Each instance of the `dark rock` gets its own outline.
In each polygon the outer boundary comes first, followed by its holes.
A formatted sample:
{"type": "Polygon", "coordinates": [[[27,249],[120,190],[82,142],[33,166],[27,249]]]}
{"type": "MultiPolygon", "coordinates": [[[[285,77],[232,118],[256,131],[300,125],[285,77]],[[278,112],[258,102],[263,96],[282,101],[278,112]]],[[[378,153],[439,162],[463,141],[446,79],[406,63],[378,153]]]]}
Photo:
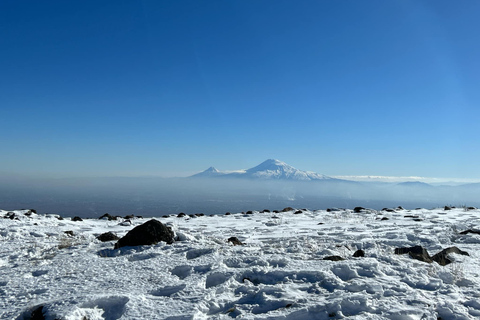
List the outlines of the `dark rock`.
{"type": "Polygon", "coordinates": [[[286,212],[295,210],[295,209],[291,207],[287,207],[282,210],[280,211],[282,212],[286,212]]]}
{"type": "Polygon", "coordinates": [[[64,220],[64,218],[60,216],[58,216],[57,219],[60,220],[64,220]]]}
{"type": "Polygon", "coordinates": [[[414,218],[413,221],[419,222],[424,220],[425,219],[418,218],[414,218]]]}
{"type": "Polygon", "coordinates": [[[474,207],[467,207],[467,210],[475,210],[478,208],[474,207]]]}
{"type": "Polygon", "coordinates": [[[449,253],[453,253],[470,256],[469,255],[466,251],[461,250],[456,247],[449,247],[436,254],[432,257],[431,257],[433,261],[435,261],[439,264],[443,266],[444,266],[449,264],[453,262],[447,257],[449,253]]]}
{"type": "Polygon", "coordinates": [[[427,251],[427,250],[420,246],[413,246],[415,247],[396,248],[395,250],[395,254],[409,254],[411,258],[421,261],[425,262],[430,263],[432,262],[432,258],[427,251]]]}
{"type": "Polygon", "coordinates": [[[227,242],[231,242],[234,245],[242,245],[244,244],[240,241],[239,240],[237,237],[232,237],[228,238],[227,242]]]}
{"type": "Polygon", "coordinates": [[[273,213],[280,213],[280,211],[278,210],[273,210],[273,213]]]}
{"type": "Polygon", "coordinates": [[[355,207],[354,210],[355,213],[359,213],[364,210],[366,209],[363,207],[355,207]]]}
{"type": "Polygon", "coordinates": [[[405,210],[402,206],[398,206],[397,209],[400,210],[405,210]]]}
{"type": "Polygon", "coordinates": [[[404,218],[419,218],[419,216],[417,215],[404,215],[404,218]]]}
{"type": "Polygon", "coordinates": [[[14,212],[7,212],[7,214],[3,217],[6,218],[13,220],[17,217],[16,216],[14,212]]]}
{"type": "Polygon", "coordinates": [[[231,213],[230,212],[226,212],[225,215],[231,215],[231,213]]]}
{"type": "Polygon", "coordinates": [[[329,208],[325,211],[330,212],[334,212],[343,211],[340,209],[335,207],[333,208],[329,208]]]}
{"type": "Polygon", "coordinates": [[[177,215],[178,218],[185,217],[186,215],[186,214],[182,212],[177,215]]]}
{"type": "Polygon", "coordinates": [[[395,212],[395,210],[390,208],[383,208],[382,211],[393,212],[395,212]]]}
{"type": "Polygon", "coordinates": [[[480,235],[480,231],[476,230],[473,230],[470,229],[460,232],[460,234],[465,235],[469,233],[478,234],[480,235]]]}
{"type": "Polygon", "coordinates": [[[322,222],[320,222],[316,225],[323,225],[325,223],[322,222]]]}
{"type": "Polygon", "coordinates": [[[74,236],[74,232],[70,230],[68,231],[64,231],[65,234],[70,236],[74,236]]]}
{"type": "Polygon", "coordinates": [[[32,213],[37,214],[37,211],[34,209],[29,209],[32,213]]]}
{"type": "Polygon", "coordinates": [[[110,214],[106,213],[105,214],[98,218],[99,219],[105,219],[105,218],[109,220],[109,221],[113,220],[117,220],[117,217],[111,216],[110,214]]]}
{"type": "Polygon", "coordinates": [[[115,233],[111,232],[107,232],[102,234],[98,236],[97,235],[97,239],[102,242],[104,242],[118,240],[120,239],[115,233]]]}
{"type": "Polygon", "coordinates": [[[77,216],[76,216],[72,218],[71,221],[83,221],[83,219],[77,216]]]}
{"type": "Polygon", "coordinates": [[[30,217],[32,215],[32,211],[30,210],[28,211],[23,215],[30,217]]]}
{"type": "Polygon", "coordinates": [[[446,210],[450,210],[453,208],[449,206],[445,206],[444,208],[445,212],[446,210]]]}
{"type": "Polygon", "coordinates": [[[388,220],[390,219],[386,217],[382,217],[381,219],[382,221],[387,220],[388,220]]]}
{"type": "Polygon", "coordinates": [[[248,211],[245,213],[249,215],[253,214],[253,211],[248,211]]]}
{"type": "Polygon", "coordinates": [[[271,211],[267,209],[265,209],[260,212],[262,213],[270,213],[271,211]]]}
{"type": "Polygon", "coordinates": [[[137,219],[143,219],[143,216],[136,216],[137,219]]]}
{"type": "Polygon", "coordinates": [[[169,216],[168,215],[164,215],[161,217],[165,218],[169,218],[169,216]]]}
{"type": "Polygon", "coordinates": [[[173,231],[157,220],[153,219],[148,221],[143,224],[136,227],[131,230],[115,244],[115,249],[127,246],[152,245],[164,240],[168,245],[173,243],[175,237],[173,231]]]}
{"type": "Polygon", "coordinates": [[[280,217],[274,215],[274,216],[271,217],[271,219],[280,219],[280,217]]]}
{"type": "Polygon", "coordinates": [[[192,214],[187,215],[191,218],[196,218],[197,216],[193,214],[192,214]]]}
{"type": "Polygon", "coordinates": [[[345,260],[345,259],[339,256],[326,256],[328,257],[324,257],[323,260],[336,261],[341,261],[345,260]]]}
{"type": "Polygon", "coordinates": [[[203,213],[196,213],[195,216],[200,217],[205,216],[205,214],[203,213]]]}
{"type": "Polygon", "coordinates": [[[43,306],[40,306],[36,308],[31,312],[30,320],[44,320],[46,319],[43,313],[43,306]]]}
{"type": "Polygon", "coordinates": [[[295,214],[300,214],[304,212],[302,210],[298,210],[293,213],[295,214]]]}
{"type": "Polygon", "coordinates": [[[365,256],[365,252],[362,250],[360,249],[356,251],[355,252],[353,255],[353,257],[363,257],[365,256]]]}
{"type": "Polygon", "coordinates": [[[127,215],[123,218],[126,219],[133,219],[134,217],[133,213],[132,215],[127,215]]]}

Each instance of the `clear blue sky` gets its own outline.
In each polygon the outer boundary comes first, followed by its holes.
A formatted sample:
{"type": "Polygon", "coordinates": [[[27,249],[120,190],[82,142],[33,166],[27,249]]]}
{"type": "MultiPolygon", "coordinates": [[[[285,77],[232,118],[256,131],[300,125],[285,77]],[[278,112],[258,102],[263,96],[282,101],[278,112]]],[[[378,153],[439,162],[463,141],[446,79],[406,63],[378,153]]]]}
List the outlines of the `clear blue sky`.
{"type": "Polygon", "coordinates": [[[58,176],[179,175],[200,171],[212,165],[227,170],[252,167],[268,158],[277,158],[298,168],[330,175],[411,175],[437,177],[480,178],[480,2],[475,0],[455,1],[382,1],[327,0],[305,1],[33,1],[1,0],[0,8],[0,173],[35,174],[58,176]]]}

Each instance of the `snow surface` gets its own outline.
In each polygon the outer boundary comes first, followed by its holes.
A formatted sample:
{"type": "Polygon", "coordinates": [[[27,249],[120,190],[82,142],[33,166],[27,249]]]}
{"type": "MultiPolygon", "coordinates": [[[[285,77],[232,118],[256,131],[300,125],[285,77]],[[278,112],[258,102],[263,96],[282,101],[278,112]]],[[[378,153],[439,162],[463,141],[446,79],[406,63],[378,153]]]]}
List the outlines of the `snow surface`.
{"type": "Polygon", "coordinates": [[[439,209],[397,210],[393,212],[367,211],[355,214],[352,210],[289,212],[241,214],[178,218],[174,216],[158,219],[173,228],[179,240],[171,245],[161,243],[151,246],[127,247],[114,250],[114,241],[102,243],[96,239],[97,235],[111,230],[121,237],[134,227],[150,220],[136,217],[132,222],[91,219],[75,222],[70,219],[58,220],[58,216],[29,214],[28,210],[14,211],[19,220],[3,219],[7,211],[0,211],[0,319],[29,319],[32,312],[41,305],[46,319],[177,319],[404,319],[478,319],[480,315],[480,279],[479,260],[480,236],[472,233],[461,235],[460,231],[479,227],[480,210],[456,209],[446,211],[439,209]],[[468,252],[470,256],[451,254],[452,264],[446,266],[414,260],[407,255],[394,255],[395,247],[421,245],[432,255],[445,248],[455,246],[468,252]],[[234,246],[226,240],[233,235],[243,242],[244,246],[234,246]],[[321,259],[333,255],[343,256],[345,261],[327,261],[321,259]],[[365,257],[351,257],[357,248],[365,250],[365,257]],[[67,235],[64,231],[73,231],[73,236],[67,235]]]}

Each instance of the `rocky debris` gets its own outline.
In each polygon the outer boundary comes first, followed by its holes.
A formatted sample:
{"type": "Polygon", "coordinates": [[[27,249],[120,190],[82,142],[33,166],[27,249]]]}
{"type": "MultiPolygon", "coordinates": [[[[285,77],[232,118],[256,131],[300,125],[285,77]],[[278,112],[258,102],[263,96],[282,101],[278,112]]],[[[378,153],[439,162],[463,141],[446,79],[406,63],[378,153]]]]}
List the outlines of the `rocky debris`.
{"type": "Polygon", "coordinates": [[[411,258],[421,261],[425,262],[430,263],[433,261],[427,250],[420,246],[414,246],[412,247],[396,248],[394,252],[396,253],[394,254],[409,254],[411,258]]]}
{"type": "Polygon", "coordinates": [[[114,233],[112,232],[105,232],[107,233],[100,234],[100,235],[96,237],[99,241],[104,242],[112,241],[121,239],[114,233]]]}
{"type": "Polygon", "coordinates": [[[443,266],[447,265],[453,262],[453,261],[448,258],[447,255],[451,253],[454,253],[469,256],[469,254],[465,251],[460,250],[456,247],[449,247],[436,254],[431,258],[439,264],[443,266]]]}
{"type": "Polygon", "coordinates": [[[427,250],[420,246],[413,246],[415,247],[403,248],[395,248],[395,254],[404,254],[408,253],[412,258],[417,260],[429,263],[436,262],[440,265],[444,266],[452,262],[447,256],[448,254],[453,253],[470,256],[467,252],[461,250],[456,247],[450,247],[443,250],[433,256],[430,256],[427,251],[427,250]]]}
{"type": "Polygon", "coordinates": [[[342,257],[338,256],[333,255],[335,256],[328,256],[323,258],[323,260],[336,261],[341,261],[346,260],[342,257]]]}
{"type": "Polygon", "coordinates": [[[302,210],[298,210],[293,213],[295,214],[301,214],[304,212],[302,210]]]}
{"type": "Polygon", "coordinates": [[[355,254],[354,252],[353,257],[364,257],[365,255],[365,254],[364,250],[358,249],[360,250],[355,251],[355,254]]]}
{"type": "Polygon", "coordinates": [[[152,219],[136,227],[131,230],[115,244],[115,249],[117,249],[125,246],[129,246],[150,245],[155,244],[161,241],[165,242],[168,244],[173,244],[175,237],[174,232],[168,227],[163,224],[159,221],[154,219],[152,219]]]}
{"type": "Polygon", "coordinates": [[[115,216],[113,216],[107,213],[105,213],[105,214],[98,218],[98,219],[102,220],[100,219],[106,219],[110,221],[113,220],[117,220],[117,217],[115,216]]]}
{"type": "Polygon", "coordinates": [[[64,231],[64,235],[65,234],[69,236],[73,236],[72,237],[74,236],[74,232],[70,230],[66,231],[64,231]]]}
{"type": "Polygon", "coordinates": [[[231,237],[229,238],[228,238],[227,242],[231,242],[234,246],[239,245],[243,245],[245,244],[240,241],[239,240],[237,237],[231,237]]]}
{"type": "Polygon", "coordinates": [[[283,209],[282,208],[281,212],[287,212],[295,210],[295,209],[291,207],[287,207],[283,209]]]}
{"type": "Polygon", "coordinates": [[[366,210],[364,207],[355,207],[354,209],[354,213],[359,213],[366,210]]]}
{"type": "Polygon", "coordinates": [[[19,220],[19,219],[14,212],[7,212],[7,213],[4,217],[5,219],[18,220],[19,220]]]}
{"type": "Polygon", "coordinates": [[[480,235],[480,231],[476,230],[469,229],[461,232],[460,233],[460,234],[465,235],[469,233],[478,234],[480,235]]]}
{"type": "Polygon", "coordinates": [[[75,216],[70,220],[73,221],[83,221],[83,219],[77,216],[75,216]]]}

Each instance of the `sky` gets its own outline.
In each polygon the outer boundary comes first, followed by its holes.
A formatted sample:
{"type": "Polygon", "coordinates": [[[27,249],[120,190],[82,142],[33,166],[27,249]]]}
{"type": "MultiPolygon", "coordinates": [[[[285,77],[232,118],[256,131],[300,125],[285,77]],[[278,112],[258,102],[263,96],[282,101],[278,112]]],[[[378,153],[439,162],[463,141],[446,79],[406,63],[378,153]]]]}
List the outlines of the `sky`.
{"type": "Polygon", "coordinates": [[[480,132],[478,124],[480,117],[480,19],[480,2],[472,0],[458,2],[433,0],[353,1],[285,1],[273,0],[251,1],[32,1],[2,0],[0,6],[0,173],[13,175],[66,177],[89,176],[186,176],[214,166],[222,170],[234,170],[252,167],[269,158],[279,159],[297,168],[332,175],[448,177],[462,179],[480,179],[480,132]]]}

